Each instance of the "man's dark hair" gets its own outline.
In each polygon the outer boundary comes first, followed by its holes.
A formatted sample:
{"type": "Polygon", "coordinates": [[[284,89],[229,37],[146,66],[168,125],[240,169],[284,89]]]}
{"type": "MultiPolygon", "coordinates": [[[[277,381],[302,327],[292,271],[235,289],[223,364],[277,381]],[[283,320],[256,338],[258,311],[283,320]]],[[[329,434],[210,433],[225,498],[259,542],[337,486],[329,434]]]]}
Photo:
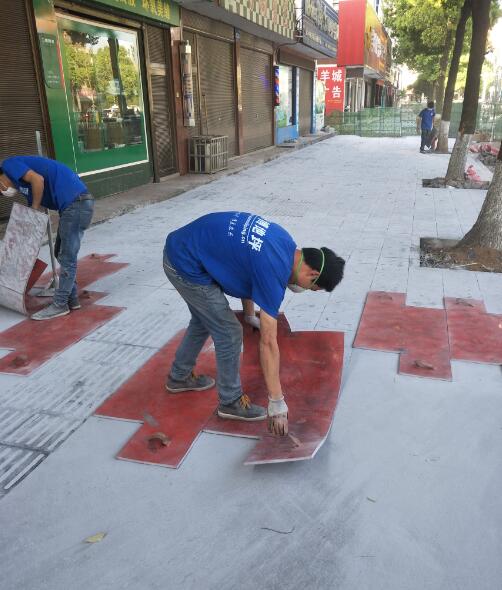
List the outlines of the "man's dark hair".
{"type": "Polygon", "coordinates": [[[305,263],[313,269],[319,271],[321,270],[323,257],[324,253],[324,267],[318,279],[315,284],[320,288],[330,292],[339,284],[343,277],[345,260],[337,255],[330,249],[325,246],[320,249],[316,248],[302,248],[305,263]]]}
{"type": "Polygon", "coordinates": [[[435,103],[433,102],[435,101],[430,101],[427,103],[427,107],[430,108],[434,108],[435,103]]]}

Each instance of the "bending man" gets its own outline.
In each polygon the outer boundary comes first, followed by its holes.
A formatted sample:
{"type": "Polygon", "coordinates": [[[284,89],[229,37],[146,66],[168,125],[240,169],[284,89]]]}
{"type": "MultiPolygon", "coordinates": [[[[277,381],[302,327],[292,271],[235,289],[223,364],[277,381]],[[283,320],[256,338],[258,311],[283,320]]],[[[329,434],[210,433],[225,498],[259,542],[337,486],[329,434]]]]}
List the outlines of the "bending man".
{"type": "Polygon", "coordinates": [[[242,212],[222,212],[206,215],[169,234],[164,248],[164,269],[168,278],[188,305],[192,317],[183,340],[178,349],[166,383],[166,389],[172,393],[207,390],[215,385],[215,380],[208,376],[193,374],[196,360],[208,336],[212,337],[215,347],[217,366],[217,385],[219,397],[218,414],[220,418],[253,421],[269,418],[269,429],[276,434],[288,434],[288,410],[279,376],[279,349],[277,341],[277,315],[287,287],[296,292],[325,290],[331,292],[342,279],[345,261],[328,248],[311,248],[297,249],[295,242],[285,229],[254,214],[242,212]],[[240,378],[240,358],[242,342],[242,328],[224,294],[254,302],[260,307],[260,361],[269,398],[268,409],[252,404],[248,396],[243,393],[240,378]]]}
{"type": "Polygon", "coordinates": [[[55,291],[53,301],[50,305],[30,317],[35,320],[47,320],[68,314],[72,310],[80,309],[76,281],[77,258],[83,233],[91,223],[94,207],[93,197],[89,193],[86,186],[70,168],[54,160],[37,156],[17,156],[5,159],[0,170],[0,192],[5,196],[13,196],[18,192],[23,193],[32,209],[45,208],[58,211],[60,216],[55,247],[55,253],[61,267],[58,287],[55,291]]]}

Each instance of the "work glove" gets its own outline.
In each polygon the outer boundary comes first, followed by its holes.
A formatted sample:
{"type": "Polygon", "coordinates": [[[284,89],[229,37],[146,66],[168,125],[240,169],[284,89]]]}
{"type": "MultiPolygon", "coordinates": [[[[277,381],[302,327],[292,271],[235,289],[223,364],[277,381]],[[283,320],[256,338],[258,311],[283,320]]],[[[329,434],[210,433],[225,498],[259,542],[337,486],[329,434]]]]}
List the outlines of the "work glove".
{"type": "Polygon", "coordinates": [[[268,413],[268,428],[271,433],[283,436],[288,434],[288,407],[284,399],[284,395],[282,398],[277,400],[271,399],[269,396],[268,413]]]}
{"type": "Polygon", "coordinates": [[[244,317],[245,322],[252,326],[254,328],[259,330],[260,328],[260,320],[256,315],[250,316],[245,315],[247,316],[244,317]]]}

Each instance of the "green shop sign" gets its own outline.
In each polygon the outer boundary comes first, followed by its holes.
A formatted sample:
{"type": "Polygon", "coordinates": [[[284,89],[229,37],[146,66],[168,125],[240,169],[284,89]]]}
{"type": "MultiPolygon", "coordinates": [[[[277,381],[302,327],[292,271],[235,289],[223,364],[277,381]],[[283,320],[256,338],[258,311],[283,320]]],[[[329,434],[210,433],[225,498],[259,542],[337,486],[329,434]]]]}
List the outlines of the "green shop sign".
{"type": "Polygon", "coordinates": [[[180,15],[179,6],[169,0],[95,0],[98,4],[103,4],[159,21],[176,26],[180,25],[180,15]]]}

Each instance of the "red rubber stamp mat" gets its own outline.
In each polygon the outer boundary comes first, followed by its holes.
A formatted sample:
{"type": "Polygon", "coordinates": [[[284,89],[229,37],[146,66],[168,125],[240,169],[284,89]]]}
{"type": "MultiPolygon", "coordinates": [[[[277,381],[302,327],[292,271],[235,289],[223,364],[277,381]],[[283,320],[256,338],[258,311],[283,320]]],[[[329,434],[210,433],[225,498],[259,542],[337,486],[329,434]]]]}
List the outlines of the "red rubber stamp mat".
{"type": "MultiPolygon", "coordinates": [[[[101,278],[114,273],[126,266],[126,263],[108,262],[112,254],[105,255],[91,254],[78,261],[77,279],[79,288],[79,296],[82,308],[64,316],[46,321],[25,320],[0,333],[0,348],[13,349],[10,353],[0,359],[0,372],[21,375],[28,375],[44,363],[83,338],[118,314],[123,308],[99,305],[95,302],[106,296],[107,293],[88,291],[84,288],[101,278]]],[[[27,295],[26,306],[32,313],[50,303],[51,299],[46,297],[42,298],[27,295]]],[[[44,275],[40,280],[41,285],[50,282],[51,275],[44,275]]]]}
{"type": "Polygon", "coordinates": [[[416,376],[451,380],[451,360],[462,360],[489,363],[502,363],[502,316],[487,313],[481,301],[458,298],[445,298],[445,309],[432,309],[405,305],[406,294],[401,293],[369,292],[353,346],[359,348],[400,353],[398,373],[416,376]]]}
{"type": "MultiPolygon", "coordinates": [[[[220,419],[215,412],[218,403],[216,390],[170,394],[165,390],[164,383],[183,332],[179,333],[157,353],[134,375],[97,409],[96,415],[143,422],[141,427],[118,453],[117,458],[175,468],[179,466],[202,431],[259,439],[244,463],[251,464],[311,459],[322,445],[329,431],[338,399],[343,361],[343,332],[291,332],[285,316],[279,316],[278,338],[281,355],[281,379],[289,408],[289,435],[283,438],[268,434],[266,421],[250,423],[220,419]]],[[[255,403],[267,406],[267,394],[259,362],[259,333],[244,325],[244,349],[241,368],[243,389],[255,403]]],[[[213,342],[209,339],[199,357],[195,373],[216,375],[216,368],[213,342]]]]}

